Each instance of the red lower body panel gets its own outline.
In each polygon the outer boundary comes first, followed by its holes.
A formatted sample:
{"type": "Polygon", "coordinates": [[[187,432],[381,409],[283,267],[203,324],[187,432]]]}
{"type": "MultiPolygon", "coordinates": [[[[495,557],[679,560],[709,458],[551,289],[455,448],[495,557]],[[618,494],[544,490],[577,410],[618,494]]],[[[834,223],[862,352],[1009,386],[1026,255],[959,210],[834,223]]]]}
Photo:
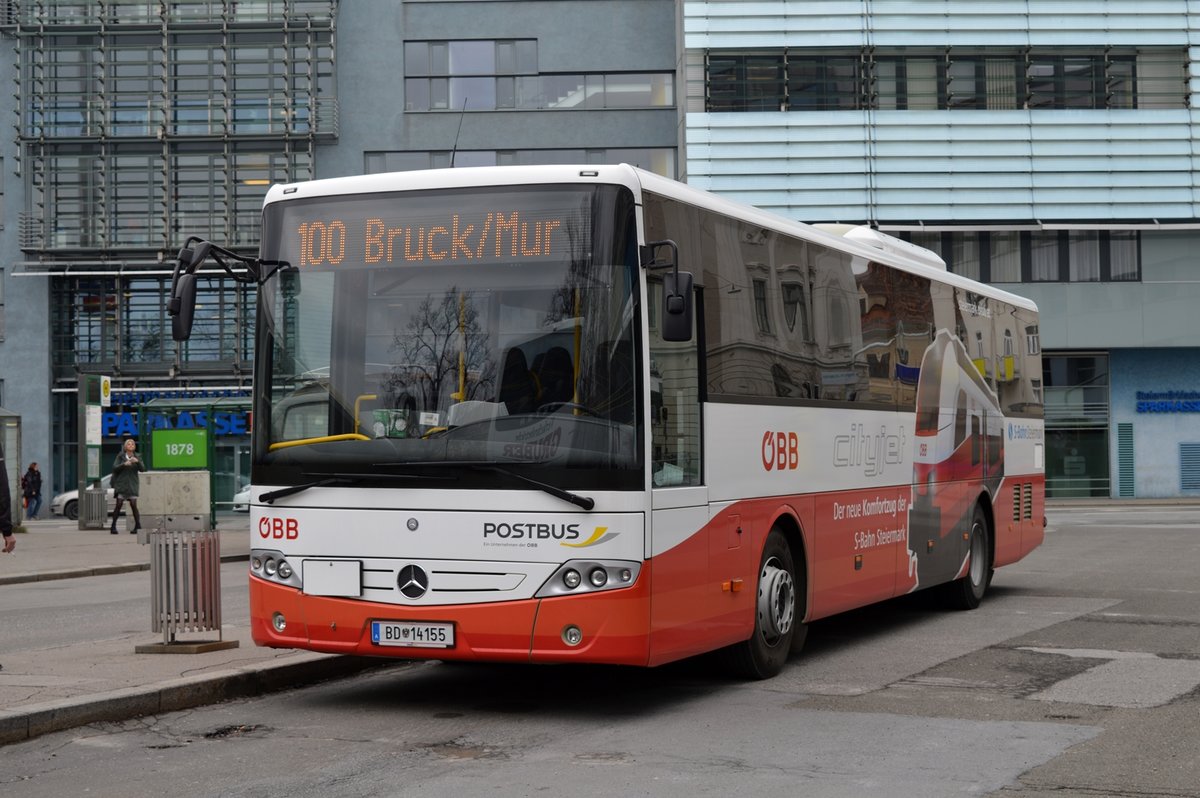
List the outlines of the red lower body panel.
{"type": "Polygon", "coordinates": [[[333,653],[415,659],[609,663],[646,666],[649,660],[649,602],[650,563],[646,563],[634,587],[573,596],[494,603],[420,607],[303,594],[297,589],[250,576],[250,608],[252,637],[259,646],[294,648],[333,653]],[[449,649],[383,646],[371,642],[370,622],[374,620],[453,622],[455,626],[455,646],[449,649]],[[563,629],[575,625],[582,633],[582,641],[573,647],[563,641],[563,629]],[[276,632],[271,619],[281,613],[287,624],[282,632],[276,632]]]}

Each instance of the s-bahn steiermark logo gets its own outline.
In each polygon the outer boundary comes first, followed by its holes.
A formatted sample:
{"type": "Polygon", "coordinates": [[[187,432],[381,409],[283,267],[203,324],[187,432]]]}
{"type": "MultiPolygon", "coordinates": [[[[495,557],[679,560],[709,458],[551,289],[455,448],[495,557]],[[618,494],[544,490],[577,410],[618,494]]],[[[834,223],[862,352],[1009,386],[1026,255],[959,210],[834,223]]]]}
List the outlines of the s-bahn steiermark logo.
{"type": "Polygon", "coordinates": [[[423,569],[415,565],[409,564],[400,569],[397,580],[398,587],[402,595],[410,599],[417,599],[421,597],[429,590],[429,577],[423,569]]]}

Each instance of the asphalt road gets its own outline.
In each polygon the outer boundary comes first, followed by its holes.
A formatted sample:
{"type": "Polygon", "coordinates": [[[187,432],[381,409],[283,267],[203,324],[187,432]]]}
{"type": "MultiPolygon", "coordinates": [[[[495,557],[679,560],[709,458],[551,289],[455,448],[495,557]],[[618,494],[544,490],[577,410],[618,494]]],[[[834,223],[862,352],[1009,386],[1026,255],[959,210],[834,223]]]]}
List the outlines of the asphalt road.
{"type": "MultiPolygon", "coordinates": [[[[0,608],[0,656],[15,651],[38,649],[74,643],[81,640],[102,640],[150,630],[152,621],[150,612],[151,580],[148,570],[127,573],[71,579],[24,583],[4,590],[4,604],[0,608]]],[[[246,561],[223,563],[221,572],[222,618],[225,624],[248,625],[249,617],[246,561]]]]}
{"type": "Polygon", "coordinates": [[[999,571],[983,607],[967,614],[942,612],[918,595],[814,624],[806,648],[777,678],[754,684],[727,679],[704,658],[653,670],[582,667],[398,664],[346,680],[264,697],[123,723],[81,728],[4,748],[0,792],[6,796],[112,795],[361,796],[585,795],[926,796],[994,795],[1007,797],[1200,796],[1200,532],[1197,508],[1120,507],[1053,510],[1047,543],[1023,562],[999,571]]]}

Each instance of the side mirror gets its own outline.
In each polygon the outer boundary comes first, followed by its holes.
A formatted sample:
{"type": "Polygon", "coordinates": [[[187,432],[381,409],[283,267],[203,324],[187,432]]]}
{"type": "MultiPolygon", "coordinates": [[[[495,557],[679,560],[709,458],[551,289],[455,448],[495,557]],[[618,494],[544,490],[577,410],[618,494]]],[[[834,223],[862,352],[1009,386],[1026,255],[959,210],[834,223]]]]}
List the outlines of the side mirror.
{"type": "Polygon", "coordinates": [[[208,256],[212,248],[211,242],[201,240],[196,242],[194,247],[186,246],[181,249],[177,257],[181,270],[186,271],[194,271],[208,256]]]}
{"type": "Polygon", "coordinates": [[[186,242],[177,255],[177,263],[173,277],[170,297],[167,309],[172,319],[172,336],[175,341],[185,341],[189,339],[193,323],[195,305],[196,287],[194,272],[209,255],[213,244],[193,236],[186,242]]]}
{"type": "Polygon", "coordinates": [[[172,336],[175,341],[187,341],[190,337],[194,316],[196,296],[196,278],[194,274],[180,273],[178,277],[171,300],[172,336]]]}
{"type": "Polygon", "coordinates": [[[664,341],[675,342],[684,342],[692,340],[694,305],[693,274],[686,272],[675,272],[664,275],[663,282],[663,305],[661,317],[661,333],[664,341]]]}

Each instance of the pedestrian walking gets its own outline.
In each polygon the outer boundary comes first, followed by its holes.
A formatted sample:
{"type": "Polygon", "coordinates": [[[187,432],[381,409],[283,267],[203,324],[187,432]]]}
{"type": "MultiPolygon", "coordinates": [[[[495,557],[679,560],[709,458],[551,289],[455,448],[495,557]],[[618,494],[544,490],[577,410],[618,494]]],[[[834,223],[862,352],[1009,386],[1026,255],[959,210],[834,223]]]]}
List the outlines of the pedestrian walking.
{"type": "Polygon", "coordinates": [[[15,538],[13,534],[11,496],[6,465],[2,447],[0,447],[0,534],[3,540],[3,553],[9,553],[15,550],[15,538]]]}
{"type": "Polygon", "coordinates": [[[139,472],[147,470],[136,450],[135,441],[130,437],[124,441],[122,451],[116,457],[113,467],[111,485],[114,491],[115,501],[110,534],[118,534],[117,520],[124,501],[128,500],[133,513],[135,524],[132,534],[140,530],[140,516],[137,504],[139,485],[139,472]]]}
{"type": "Polygon", "coordinates": [[[2,447],[0,447],[0,534],[3,538],[3,553],[11,553],[15,548],[15,539],[13,535],[11,495],[6,464],[2,447]]]}
{"type": "Polygon", "coordinates": [[[30,520],[37,520],[42,502],[41,494],[42,490],[42,476],[36,462],[31,462],[22,480],[23,494],[26,506],[26,518],[30,520]]]}

